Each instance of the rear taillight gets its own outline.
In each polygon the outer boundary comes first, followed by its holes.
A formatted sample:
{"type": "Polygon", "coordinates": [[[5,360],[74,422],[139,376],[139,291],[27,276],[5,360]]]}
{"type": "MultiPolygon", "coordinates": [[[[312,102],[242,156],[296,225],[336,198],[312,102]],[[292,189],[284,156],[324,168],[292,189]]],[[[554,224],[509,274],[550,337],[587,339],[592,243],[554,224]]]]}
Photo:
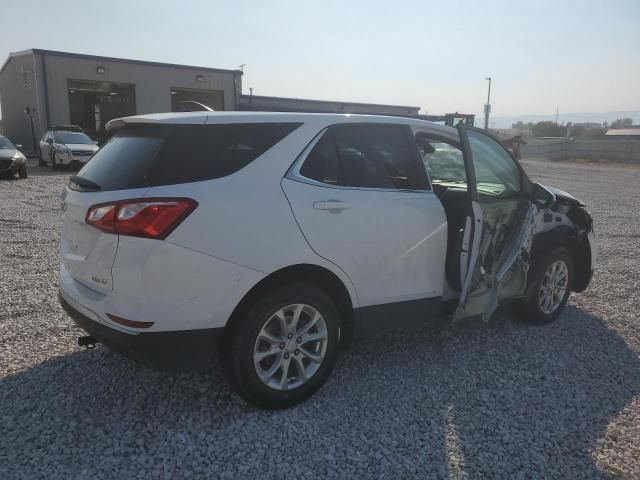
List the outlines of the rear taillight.
{"type": "Polygon", "coordinates": [[[126,200],[92,206],[88,211],[86,217],[86,223],[108,233],[157,239],[164,239],[199,205],[194,200],[185,198],[152,198],[146,199],[126,200]]]}

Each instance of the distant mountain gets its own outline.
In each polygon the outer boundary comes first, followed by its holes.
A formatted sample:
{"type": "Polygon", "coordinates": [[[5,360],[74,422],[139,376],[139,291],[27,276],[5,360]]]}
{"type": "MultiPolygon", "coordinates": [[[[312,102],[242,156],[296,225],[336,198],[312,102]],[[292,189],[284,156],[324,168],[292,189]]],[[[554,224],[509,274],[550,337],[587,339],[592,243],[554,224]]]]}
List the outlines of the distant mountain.
{"type": "MultiPolygon", "coordinates": [[[[606,122],[610,123],[619,118],[632,118],[634,124],[640,123],[640,111],[620,111],[616,112],[594,112],[564,113],[560,112],[558,115],[558,123],[562,123],[573,122],[573,123],[594,122],[601,123],[606,122]]],[[[555,121],[555,113],[543,115],[537,114],[510,116],[490,116],[490,123],[492,128],[509,128],[515,123],[519,121],[526,123],[530,122],[551,121],[555,121]]],[[[482,125],[484,121],[484,117],[480,115],[476,117],[476,125],[482,125]]]]}

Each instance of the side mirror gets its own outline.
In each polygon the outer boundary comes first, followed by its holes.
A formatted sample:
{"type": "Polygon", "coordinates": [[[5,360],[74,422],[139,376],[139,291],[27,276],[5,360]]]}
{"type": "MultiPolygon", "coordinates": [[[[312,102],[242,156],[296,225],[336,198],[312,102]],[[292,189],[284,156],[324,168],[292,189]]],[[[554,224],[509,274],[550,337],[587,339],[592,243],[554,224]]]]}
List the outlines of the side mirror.
{"type": "Polygon", "coordinates": [[[18,150],[22,150],[24,148],[22,144],[15,144],[16,149],[18,150]]]}
{"type": "Polygon", "coordinates": [[[543,209],[549,208],[556,202],[556,198],[554,194],[542,185],[538,183],[534,183],[533,188],[531,192],[531,199],[534,204],[543,209]]]}
{"type": "Polygon", "coordinates": [[[48,144],[52,144],[53,142],[54,141],[50,138],[46,140],[47,145],[48,144]]]}

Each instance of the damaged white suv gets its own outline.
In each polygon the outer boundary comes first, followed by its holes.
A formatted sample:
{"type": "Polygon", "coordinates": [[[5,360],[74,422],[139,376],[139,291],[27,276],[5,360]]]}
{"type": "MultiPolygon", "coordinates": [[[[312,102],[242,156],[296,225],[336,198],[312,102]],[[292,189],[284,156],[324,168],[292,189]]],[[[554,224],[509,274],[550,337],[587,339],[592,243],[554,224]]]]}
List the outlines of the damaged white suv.
{"type": "Polygon", "coordinates": [[[64,228],[61,244],[60,299],[62,306],[89,335],[78,340],[85,345],[100,342],[139,361],[166,367],[207,367],[217,355],[230,386],[254,405],[278,409],[306,399],[324,383],[334,366],[340,344],[378,332],[429,323],[451,307],[455,318],[474,317],[488,319],[502,301],[517,300],[526,319],[539,325],[554,320],[572,291],[584,291],[591,279],[596,253],[591,218],[584,205],[568,194],[533,183],[498,141],[482,130],[461,126],[455,129],[415,119],[354,115],[320,114],[195,112],[131,117],[109,122],[113,137],[70,182],[63,194],[64,228]]]}

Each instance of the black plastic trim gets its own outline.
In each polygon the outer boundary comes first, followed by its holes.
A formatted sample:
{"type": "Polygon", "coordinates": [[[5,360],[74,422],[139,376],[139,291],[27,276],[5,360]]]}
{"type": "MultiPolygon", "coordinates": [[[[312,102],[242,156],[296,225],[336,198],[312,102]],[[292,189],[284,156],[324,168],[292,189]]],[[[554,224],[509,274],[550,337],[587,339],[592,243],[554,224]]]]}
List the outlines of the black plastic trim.
{"type": "Polygon", "coordinates": [[[111,349],[139,363],[147,365],[164,370],[201,370],[210,368],[213,364],[218,339],[222,333],[223,328],[172,331],[168,332],[148,332],[136,334],[128,334],[114,329],[90,319],[74,308],[59,294],[60,305],[76,324],[91,336],[111,349]]]}
{"type": "Polygon", "coordinates": [[[439,319],[442,300],[441,296],[428,298],[361,307],[354,309],[354,339],[363,339],[399,329],[410,329],[422,325],[432,325],[439,319]]]}

